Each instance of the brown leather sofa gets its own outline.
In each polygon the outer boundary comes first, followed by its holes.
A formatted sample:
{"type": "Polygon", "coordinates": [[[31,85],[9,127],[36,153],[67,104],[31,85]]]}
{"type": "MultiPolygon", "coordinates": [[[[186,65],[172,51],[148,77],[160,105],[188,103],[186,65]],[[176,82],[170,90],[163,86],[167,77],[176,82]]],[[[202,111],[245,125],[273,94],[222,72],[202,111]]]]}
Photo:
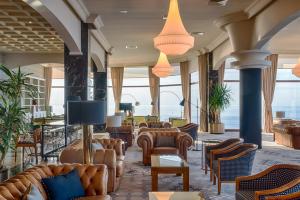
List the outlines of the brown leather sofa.
{"type": "Polygon", "coordinates": [[[279,144],[296,149],[300,149],[300,125],[295,124],[300,122],[298,122],[294,120],[287,121],[289,120],[285,120],[273,125],[274,139],[277,144],[279,144]]]}
{"type": "Polygon", "coordinates": [[[187,152],[189,147],[193,144],[193,140],[189,134],[182,132],[172,132],[168,131],[170,132],[144,132],[140,134],[137,140],[137,143],[140,148],[142,148],[143,152],[143,161],[144,165],[149,165],[151,162],[151,154],[175,154],[179,155],[186,160],[187,160],[187,152]],[[175,137],[175,139],[176,147],[157,147],[157,140],[158,136],[171,136],[175,137]]]}
{"type": "Polygon", "coordinates": [[[143,127],[139,129],[138,134],[139,135],[144,132],[179,132],[181,131],[177,128],[153,128],[143,127]]]}
{"type": "Polygon", "coordinates": [[[133,145],[134,137],[134,127],[129,125],[127,126],[122,125],[121,127],[108,127],[106,128],[106,132],[110,133],[110,137],[118,139],[117,138],[121,139],[125,142],[125,149],[133,145]]]}
{"type": "Polygon", "coordinates": [[[104,164],[98,165],[93,165],[71,164],[65,164],[63,165],[42,165],[27,169],[27,170],[15,176],[0,184],[0,200],[16,200],[21,199],[31,184],[35,185],[39,190],[44,198],[47,199],[46,192],[41,183],[41,179],[53,176],[64,174],[69,172],[74,169],[74,168],[78,170],[81,181],[85,191],[86,196],[78,199],[95,200],[111,200],[111,197],[107,193],[107,183],[108,175],[107,168],[104,164]]]}
{"type": "MultiPolygon", "coordinates": [[[[108,180],[107,185],[108,183],[107,189],[109,193],[117,190],[120,184],[120,180],[124,173],[124,156],[122,152],[122,145],[120,139],[93,139],[93,143],[101,143],[105,149],[98,150],[94,151],[92,156],[94,164],[106,164],[108,171],[108,180]]],[[[59,158],[61,163],[83,163],[82,140],[76,140],[62,151],[59,158]]]]}
{"type": "Polygon", "coordinates": [[[171,128],[171,123],[167,122],[143,122],[139,124],[139,128],[145,127],[148,128],[171,128]]]}

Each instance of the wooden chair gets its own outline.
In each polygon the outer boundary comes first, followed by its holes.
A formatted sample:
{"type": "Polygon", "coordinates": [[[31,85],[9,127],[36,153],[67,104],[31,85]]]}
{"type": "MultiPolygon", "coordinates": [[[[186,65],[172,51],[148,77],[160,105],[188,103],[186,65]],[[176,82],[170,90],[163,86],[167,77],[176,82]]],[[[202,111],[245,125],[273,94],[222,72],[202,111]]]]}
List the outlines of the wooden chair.
{"type": "Polygon", "coordinates": [[[21,138],[20,136],[16,145],[15,156],[15,161],[16,163],[17,155],[17,151],[18,147],[22,147],[22,163],[24,163],[24,159],[26,148],[28,148],[30,152],[30,156],[34,154],[36,161],[36,164],[38,164],[38,144],[41,144],[41,129],[39,128],[37,129],[35,129],[33,133],[28,137],[26,138],[21,138]],[[34,149],[34,153],[31,150],[32,147],[34,149]]]}

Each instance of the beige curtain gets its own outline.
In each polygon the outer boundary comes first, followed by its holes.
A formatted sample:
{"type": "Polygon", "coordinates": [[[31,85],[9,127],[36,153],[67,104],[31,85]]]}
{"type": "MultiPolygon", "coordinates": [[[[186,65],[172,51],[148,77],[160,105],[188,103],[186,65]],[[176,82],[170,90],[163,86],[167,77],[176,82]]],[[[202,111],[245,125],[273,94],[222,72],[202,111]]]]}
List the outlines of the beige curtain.
{"type": "Polygon", "coordinates": [[[159,96],[159,87],[160,79],[152,73],[152,66],[149,66],[148,70],[149,78],[150,91],[152,102],[152,108],[151,115],[154,116],[158,116],[159,114],[158,106],[159,96]]]}
{"type": "Polygon", "coordinates": [[[45,85],[45,106],[47,106],[47,108],[50,104],[51,89],[52,87],[52,67],[44,67],[44,71],[45,85]]]}
{"type": "Polygon", "coordinates": [[[184,113],[183,117],[189,122],[190,122],[190,84],[189,67],[189,62],[187,61],[183,62],[180,62],[180,71],[181,75],[182,93],[183,97],[185,101],[184,104],[184,113]]]}
{"type": "Polygon", "coordinates": [[[271,67],[262,70],[262,84],[264,100],[264,130],[269,133],[272,132],[273,121],[272,110],[272,104],[274,93],[276,81],[277,67],[278,55],[276,54],[272,54],[265,59],[272,62],[271,67]]]}
{"type": "Polygon", "coordinates": [[[225,61],[224,61],[218,70],[218,80],[219,84],[222,84],[224,81],[225,65],[225,61]]]}
{"type": "Polygon", "coordinates": [[[208,91],[207,90],[208,86],[207,81],[208,77],[207,64],[207,54],[203,54],[205,55],[200,55],[198,58],[198,63],[199,70],[198,68],[199,75],[199,86],[200,102],[201,100],[200,107],[200,131],[206,132],[208,131],[207,104],[208,103],[207,100],[208,91]]]}
{"type": "Polygon", "coordinates": [[[115,112],[118,112],[119,110],[119,105],[121,101],[122,90],[123,82],[124,68],[122,67],[111,67],[111,73],[112,85],[114,97],[115,103],[115,112]]]}

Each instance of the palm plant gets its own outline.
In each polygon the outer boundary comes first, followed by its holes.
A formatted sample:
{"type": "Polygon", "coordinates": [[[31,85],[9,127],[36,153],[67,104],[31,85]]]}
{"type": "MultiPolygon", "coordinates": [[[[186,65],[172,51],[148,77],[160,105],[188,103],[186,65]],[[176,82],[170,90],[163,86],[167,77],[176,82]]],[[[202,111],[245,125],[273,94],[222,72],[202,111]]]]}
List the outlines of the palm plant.
{"type": "Polygon", "coordinates": [[[13,71],[7,68],[3,65],[0,65],[0,72],[5,75],[5,79],[0,81],[0,155],[0,167],[2,167],[5,158],[10,148],[11,149],[15,149],[16,142],[21,134],[26,133],[29,127],[29,122],[27,121],[24,108],[21,107],[21,103],[22,91],[23,89],[27,91],[28,95],[32,97],[36,96],[37,92],[36,88],[26,83],[26,80],[30,74],[26,74],[22,73],[19,66],[18,71],[13,71]]]}
{"type": "Polygon", "coordinates": [[[220,112],[224,110],[230,105],[231,97],[231,90],[226,86],[228,85],[218,84],[217,84],[213,86],[213,87],[209,97],[209,111],[211,122],[212,123],[221,123],[220,118],[220,112]]]}

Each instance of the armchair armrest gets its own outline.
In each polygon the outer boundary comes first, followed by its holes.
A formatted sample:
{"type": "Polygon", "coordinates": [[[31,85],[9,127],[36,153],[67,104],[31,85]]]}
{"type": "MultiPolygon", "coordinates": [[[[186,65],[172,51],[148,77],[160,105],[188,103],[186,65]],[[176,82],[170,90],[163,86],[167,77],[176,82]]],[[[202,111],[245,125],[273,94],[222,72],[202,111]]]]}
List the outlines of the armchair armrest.
{"type": "Polygon", "coordinates": [[[187,133],[182,132],[178,134],[176,138],[176,143],[177,147],[179,150],[179,154],[183,156],[186,161],[187,159],[187,154],[188,148],[192,146],[193,142],[193,140],[191,136],[187,133]]]}
{"type": "Polygon", "coordinates": [[[300,184],[300,178],[297,179],[282,186],[277,188],[267,190],[257,191],[255,193],[255,199],[259,199],[263,197],[265,197],[265,199],[296,199],[300,197],[300,190],[299,192],[300,184]],[[285,198],[282,198],[283,197],[285,198]]]}
{"type": "Polygon", "coordinates": [[[110,169],[116,168],[116,154],[114,150],[112,149],[99,149],[101,150],[96,150],[93,154],[93,163],[96,164],[105,164],[109,170],[110,169]]]}
{"type": "Polygon", "coordinates": [[[140,148],[148,147],[146,148],[148,149],[152,149],[154,145],[153,137],[150,133],[146,132],[141,133],[138,137],[137,142],[137,143],[140,148]]]}
{"type": "Polygon", "coordinates": [[[97,142],[102,144],[105,149],[114,149],[116,151],[116,155],[119,156],[123,156],[122,140],[120,139],[114,139],[110,138],[112,139],[93,139],[93,141],[97,142]]]}

